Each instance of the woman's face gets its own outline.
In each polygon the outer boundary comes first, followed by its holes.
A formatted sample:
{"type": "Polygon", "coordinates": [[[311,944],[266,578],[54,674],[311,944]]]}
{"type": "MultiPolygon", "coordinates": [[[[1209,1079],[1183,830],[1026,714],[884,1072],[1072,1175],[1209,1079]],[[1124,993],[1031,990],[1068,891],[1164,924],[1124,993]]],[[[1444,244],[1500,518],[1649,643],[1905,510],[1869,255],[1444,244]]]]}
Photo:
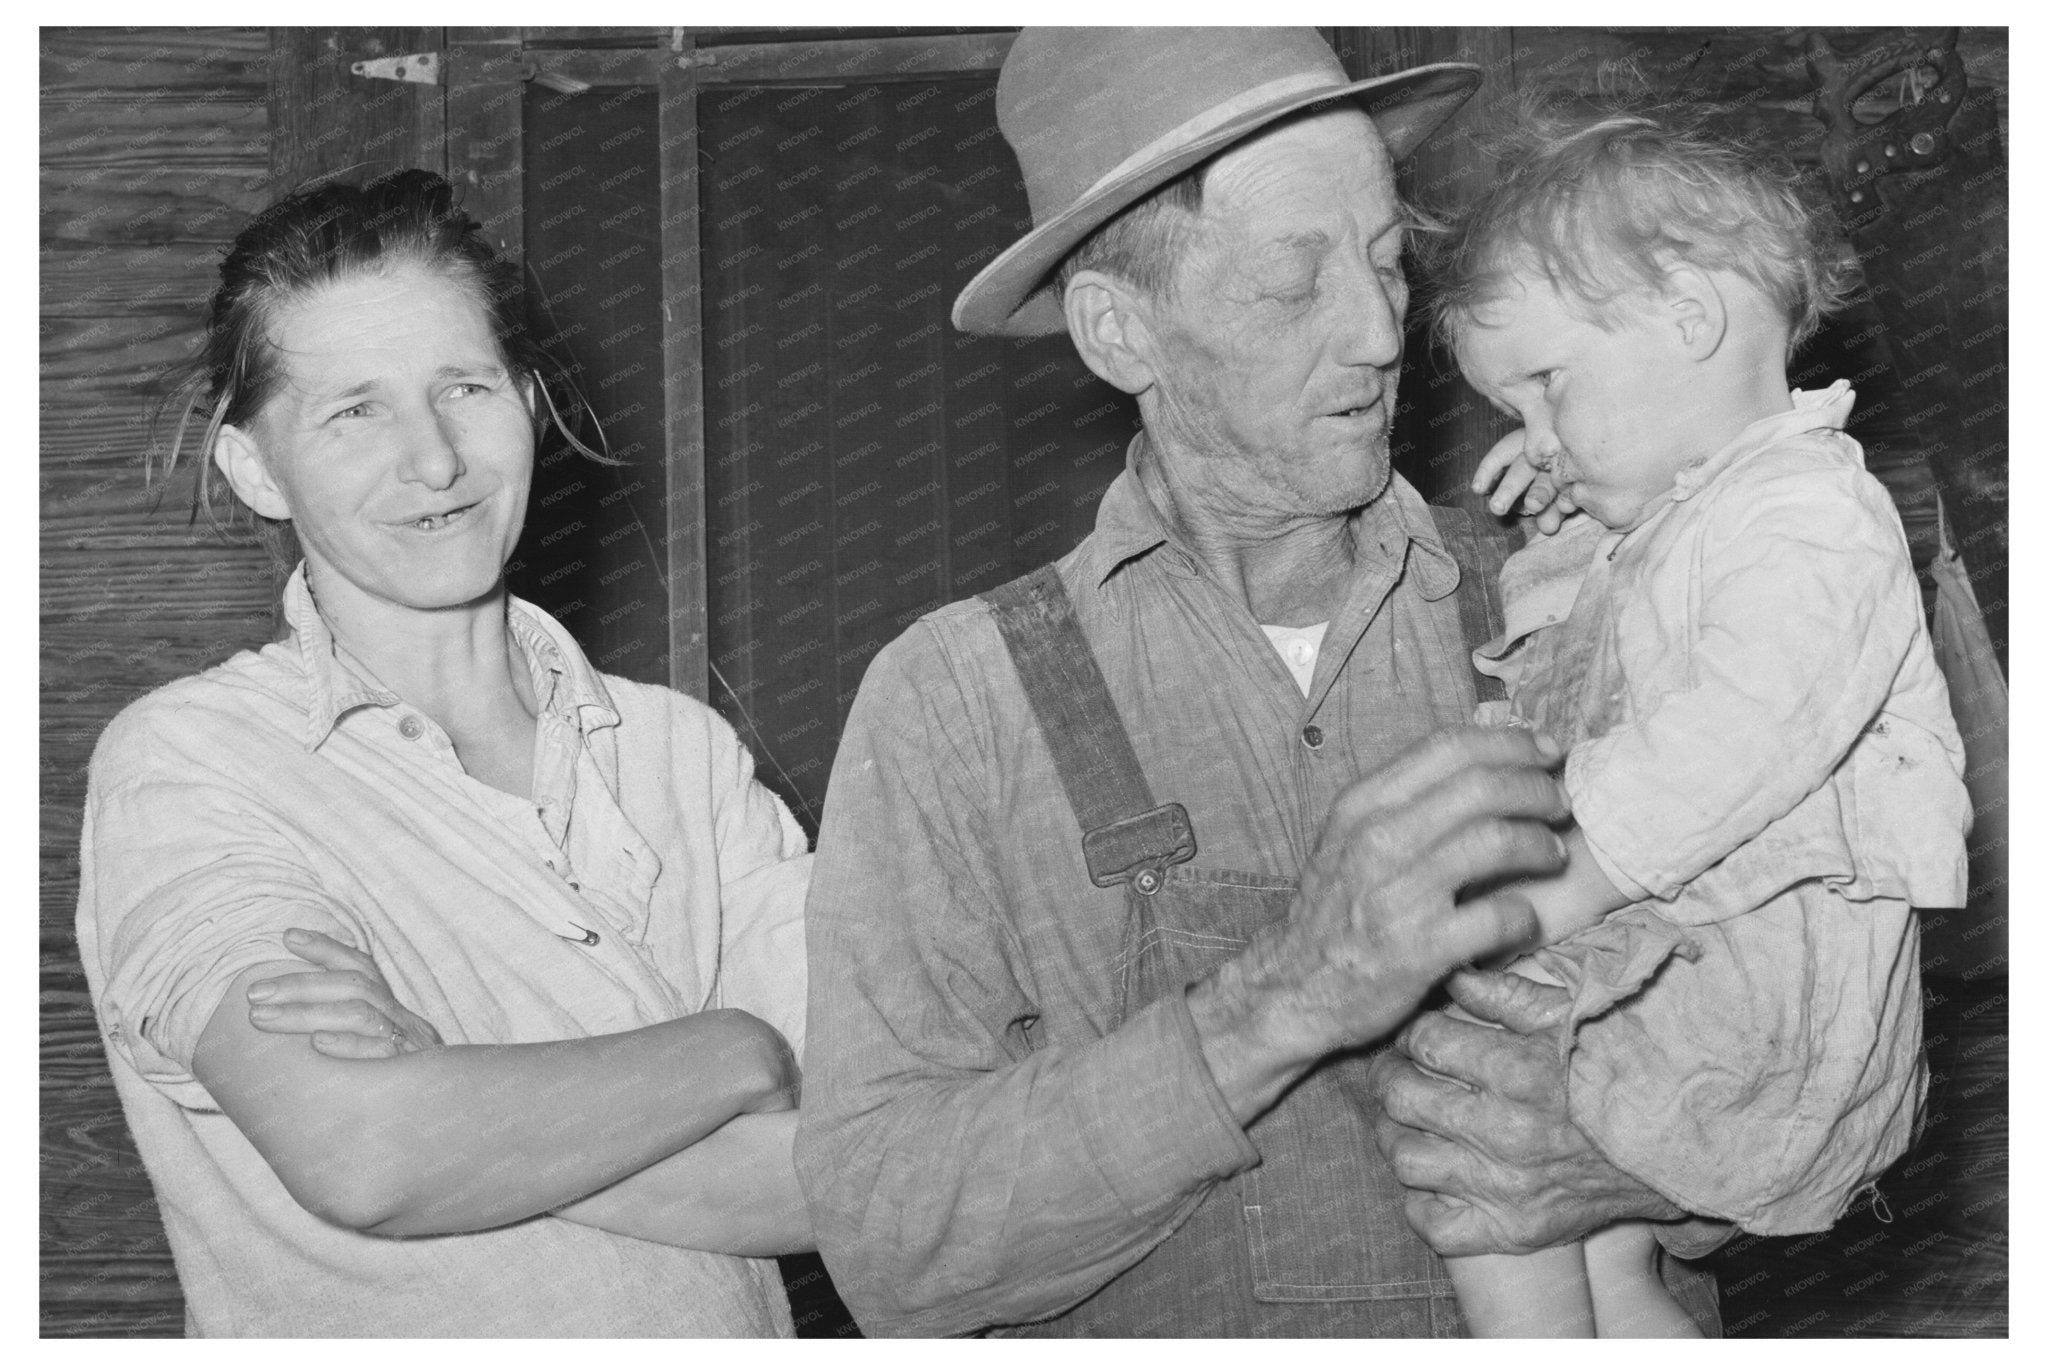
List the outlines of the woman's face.
{"type": "Polygon", "coordinates": [[[224,440],[223,470],[258,513],[293,522],[324,612],[372,603],[421,610],[463,606],[494,595],[523,525],[534,447],[529,386],[509,371],[482,306],[465,286],[415,264],[341,281],[284,307],[271,323],[268,340],[277,347],[280,383],[253,421],[232,436],[244,451],[224,440]]]}

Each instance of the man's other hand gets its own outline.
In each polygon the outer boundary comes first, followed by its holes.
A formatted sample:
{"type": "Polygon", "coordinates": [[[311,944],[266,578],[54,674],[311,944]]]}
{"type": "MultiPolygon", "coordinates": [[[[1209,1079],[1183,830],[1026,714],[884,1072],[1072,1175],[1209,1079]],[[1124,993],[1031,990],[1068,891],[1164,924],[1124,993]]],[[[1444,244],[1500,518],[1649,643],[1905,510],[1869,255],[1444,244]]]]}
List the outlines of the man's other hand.
{"type": "Polygon", "coordinates": [[[1469,971],[1452,976],[1447,984],[1457,1005],[1498,1029],[1435,1011],[1417,1018],[1374,1063],[1374,1081],[1383,1101],[1375,1136],[1397,1179],[1410,1188],[1406,1214],[1418,1233],[1441,1255],[1518,1254],[1571,1241],[1626,1218],[1673,1219],[1684,1212],[1608,1162],[1569,1119],[1558,1035],[1569,1005],[1566,991],[1505,973],[1469,971]]]}
{"type": "Polygon", "coordinates": [[[1263,1111],[1308,1066],[1330,1052],[1371,1042],[1400,1027],[1435,983],[1457,967],[1525,944],[1537,927],[1523,898],[1506,892],[1458,902],[1465,889],[1559,870],[1564,847],[1550,826],[1568,815],[1568,803],[1552,772],[1559,758],[1554,746],[1525,730],[1468,728],[1439,733],[1348,788],[1333,805],[1287,921],[1260,934],[1244,952],[1191,989],[1187,1002],[1213,1076],[1240,1123],[1263,1111]]]}

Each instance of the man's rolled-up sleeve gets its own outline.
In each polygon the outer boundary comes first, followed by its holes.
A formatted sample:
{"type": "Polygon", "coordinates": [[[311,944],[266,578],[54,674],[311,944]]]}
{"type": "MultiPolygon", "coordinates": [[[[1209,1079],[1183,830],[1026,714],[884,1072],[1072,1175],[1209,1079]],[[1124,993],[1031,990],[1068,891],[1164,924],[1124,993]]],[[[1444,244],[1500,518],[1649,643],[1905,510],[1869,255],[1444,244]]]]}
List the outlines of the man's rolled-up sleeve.
{"type": "Polygon", "coordinates": [[[921,626],[876,659],[853,709],[834,770],[808,907],[811,986],[807,1083],[796,1156],[822,1250],[839,1291],[865,1330],[878,1335],[945,1335],[1050,1316],[1076,1303],[1165,1239],[1215,1180],[1251,1164],[1257,1155],[1215,1088],[1182,996],[1159,1000],[1107,1036],[1058,1046],[1034,1041],[1031,972],[1067,964],[1028,964],[1007,918],[990,850],[1000,838],[983,784],[988,736],[921,626]]]}
{"type": "Polygon", "coordinates": [[[100,991],[96,1004],[110,1046],[167,1095],[188,1108],[211,1110],[218,1106],[189,1068],[197,1043],[232,980],[244,969],[266,962],[295,960],[281,938],[288,927],[315,929],[360,947],[371,940],[359,917],[319,887],[285,835],[252,800],[221,783],[155,773],[102,783],[98,762],[82,840],[81,919],[91,918],[100,991]]]}

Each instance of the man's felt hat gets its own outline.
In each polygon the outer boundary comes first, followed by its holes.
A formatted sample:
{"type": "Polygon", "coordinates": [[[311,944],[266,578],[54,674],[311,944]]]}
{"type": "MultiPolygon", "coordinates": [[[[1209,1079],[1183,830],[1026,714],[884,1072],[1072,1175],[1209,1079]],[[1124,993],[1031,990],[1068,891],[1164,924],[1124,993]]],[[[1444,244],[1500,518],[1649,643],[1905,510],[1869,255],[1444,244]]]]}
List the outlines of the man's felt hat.
{"type": "Polygon", "coordinates": [[[956,327],[974,334],[1045,336],[1065,329],[1059,301],[1046,286],[1046,275],[1091,232],[1166,182],[1287,114],[1318,102],[1353,98],[1371,116],[1394,158],[1404,156],[1453,114],[1480,82],[1480,68],[1466,63],[1433,64],[1361,81],[1351,81],[1328,46],[1313,28],[1080,28],[1024,28],[1004,61],[997,89],[997,119],[1022,168],[1034,228],[985,267],[960,293],[951,316],[956,327]]]}

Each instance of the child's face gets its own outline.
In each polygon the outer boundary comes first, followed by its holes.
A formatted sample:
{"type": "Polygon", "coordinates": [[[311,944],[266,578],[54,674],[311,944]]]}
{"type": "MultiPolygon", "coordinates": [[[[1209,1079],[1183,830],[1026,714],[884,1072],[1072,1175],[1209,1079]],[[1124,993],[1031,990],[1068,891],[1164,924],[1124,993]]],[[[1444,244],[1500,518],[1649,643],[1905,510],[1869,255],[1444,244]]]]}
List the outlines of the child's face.
{"type": "Polygon", "coordinates": [[[1688,365],[1676,324],[1662,321],[1655,297],[1620,301],[1610,330],[1585,319],[1540,273],[1513,276],[1501,297],[1476,309],[1458,334],[1457,357],[1466,379],[1495,405],[1521,421],[1526,433],[1525,457],[1544,470],[1578,506],[1612,529],[1627,530],[1640,523],[1696,454],[1696,442],[1678,417],[1688,365]]]}

